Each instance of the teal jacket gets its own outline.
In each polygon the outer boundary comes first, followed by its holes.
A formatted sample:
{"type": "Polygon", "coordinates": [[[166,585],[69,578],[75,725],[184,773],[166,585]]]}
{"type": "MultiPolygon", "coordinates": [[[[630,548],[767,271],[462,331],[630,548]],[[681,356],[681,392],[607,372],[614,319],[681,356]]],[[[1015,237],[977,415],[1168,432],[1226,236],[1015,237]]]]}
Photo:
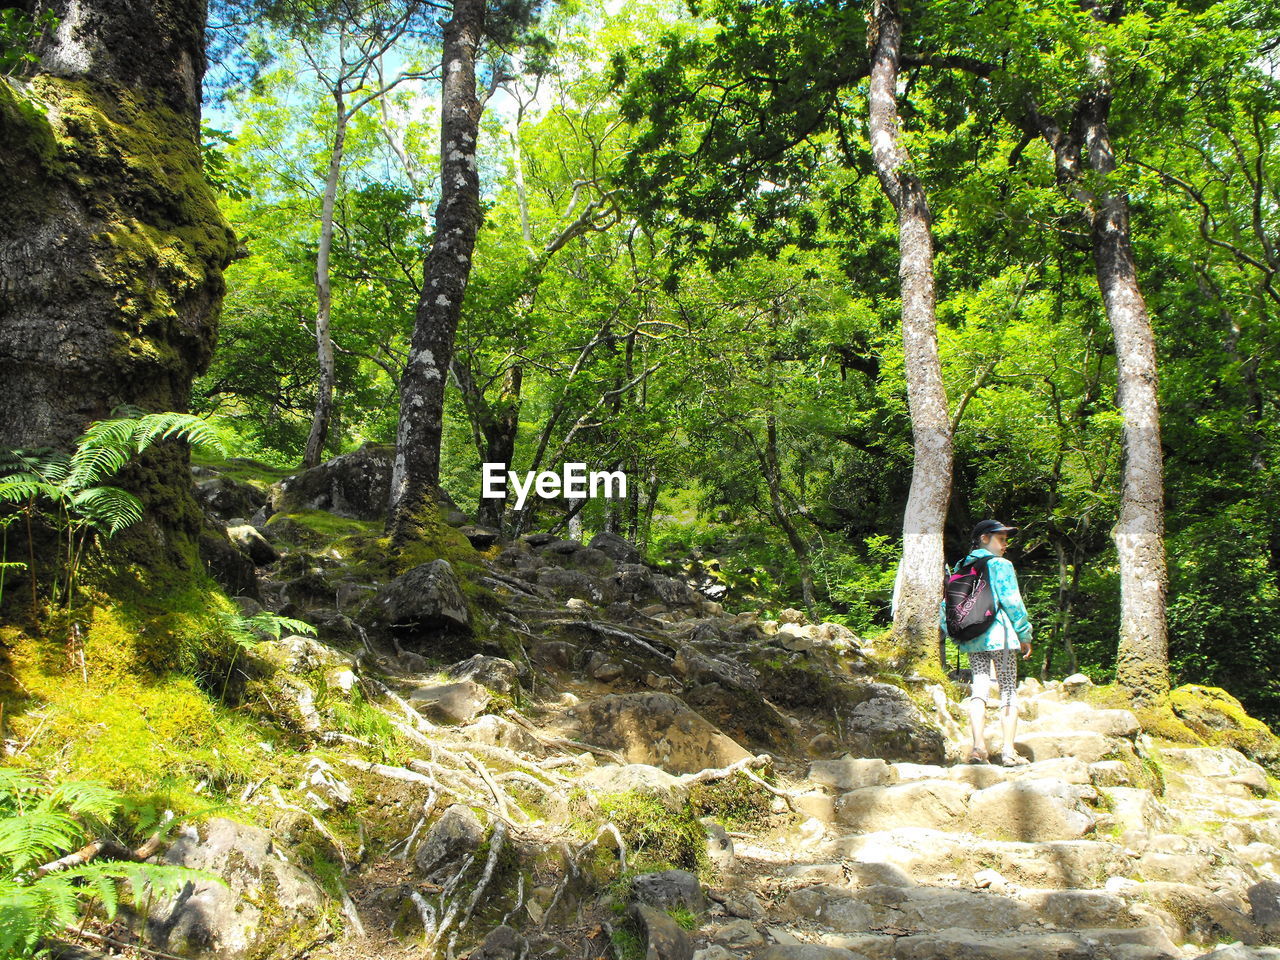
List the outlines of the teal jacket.
{"type": "MultiPolygon", "coordinates": [[[[997,557],[989,550],[979,548],[972,551],[957,565],[955,570],[983,556],[992,557],[987,566],[992,588],[997,602],[997,615],[991,626],[983,634],[957,646],[962,652],[969,653],[1019,647],[1021,643],[1029,643],[1032,635],[1030,620],[1020,593],[1016,575],[1012,563],[1006,559],[997,557]]],[[[941,613],[941,627],[945,633],[945,606],[941,613]]]]}

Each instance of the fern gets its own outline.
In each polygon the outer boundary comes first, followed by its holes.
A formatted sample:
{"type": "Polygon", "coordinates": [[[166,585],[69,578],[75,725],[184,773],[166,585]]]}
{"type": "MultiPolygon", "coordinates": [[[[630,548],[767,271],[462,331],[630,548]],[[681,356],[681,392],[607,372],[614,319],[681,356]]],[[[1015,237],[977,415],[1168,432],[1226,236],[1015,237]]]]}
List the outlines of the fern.
{"type": "Polygon", "coordinates": [[[77,921],[86,905],[96,900],[109,920],[115,917],[120,901],[120,883],[126,883],[135,898],[145,888],[159,895],[179,892],[186,884],[201,881],[224,882],[210,872],[175,866],[115,861],[92,862],[42,874],[37,869],[80,845],[91,832],[96,833],[121,806],[121,795],[99,783],[69,781],[51,786],[22,772],[0,768],[0,956],[17,958],[37,955],[45,939],[77,921]]]}
{"type": "MultiPolygon", "coordinates": [[[[0,451],[0,501],[18,505],[28,522],[40,516],[55,529],[62,551],[60,575],[53,591],[55,601],[64,602],[69,624],[81,564],[91,533],[109,538],[142,519],[143,506],[136,496],[106,482],[157,441],[174,438],[226,452],[213,426],[196,416],[174,412],[147,414],[129,407],[117,410],[125,415],[93,423],[82,435],[69,455],[45,449],[0,451]]],[[[35,569],[34,555],[28,567],[35,569]]]]}

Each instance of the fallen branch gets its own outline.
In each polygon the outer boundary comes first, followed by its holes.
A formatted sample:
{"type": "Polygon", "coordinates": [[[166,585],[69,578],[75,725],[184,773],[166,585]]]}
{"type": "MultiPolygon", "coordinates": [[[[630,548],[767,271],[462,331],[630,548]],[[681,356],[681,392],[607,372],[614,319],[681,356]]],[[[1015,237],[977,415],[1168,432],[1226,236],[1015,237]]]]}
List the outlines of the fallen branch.
{"type": "Polygon", "coordinates": [[[771,765],[773,758],[767,754],[761,754],[756,756],[744,758],[725,767],[716,769],[705,769],[697,773],[679,776],[674,779],[684,785],[688,785],[716,780],[725,779],[739,772],[747,772],[747,768],[767,767],[771,765]]]}
{"type": "Polygon", "coordinates": [[[505,823],[498,821],[495,825],[491,836],[489,854],[480,879],[475,888],[458,925],[459,930],[465,928],[485,890],[491,881],[500,855],[507,839],[507,828],[505,823]]]}
{"type": "Polygon", "coordinates": [[[110,839],[100,838],[69,854],[37,868],[36,875],[41,877],[50,873],[85,864],[100,856],[104,856],[111,860],[135,862],[143,862],[155,854],[158,850],[166,835],[169,822],[173,819],[173,814],[166,810],[161,827],[136,849],[131,849],[110,839]]]}
{"type": "Polygon", "coordinates": [[[187,960],[184,958],[135,943],[128,943],[86,930],[81,929],[75,925],[69,924],[63,928],[69,933],[78,938],[84,938],[94,942],[111,946],[138,951],[147,955],[165,960],[187,960]]]}

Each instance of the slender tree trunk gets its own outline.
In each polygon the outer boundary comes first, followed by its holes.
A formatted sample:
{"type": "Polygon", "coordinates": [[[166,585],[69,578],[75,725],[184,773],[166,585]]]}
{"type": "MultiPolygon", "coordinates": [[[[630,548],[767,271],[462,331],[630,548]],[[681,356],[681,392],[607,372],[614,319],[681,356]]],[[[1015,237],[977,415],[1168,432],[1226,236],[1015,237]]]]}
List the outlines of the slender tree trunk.
{"type": "Polygon", "coordinates": [[[476,93],[475,60],[486,17],[484,0],[454,0],[452,16],[444,26],[441,150],[441,195],[435,218],[435,235],[424,268],[424,284],[401,390],[400,414],[390,496],[389,523],[395,545],[402,545],[414,537],[424,510],[430,509],[439,478],[446,380],[481,216],[476,151],[481,105],[476,93]]]}
{"type": "MultiPolygon", "coordinates": [[[[79,0],[39,0],[31,13],[52,12],[62,24],[36,44],[37,59],[21,77],[0,78],[0,447],[69,446],[92,420],[107,417],[121,403],[149,411],[188,409],[191,381],[211,359],[223,289],[222,272],[234,252],[234,239],[202,175],[199,142],[200,90],[204,66],[205,3],[200,0],[79,0]]],[[[191,493],[186,446],[167,442],[154,447],[122,479],[143,501],[146,519],[111,541],[111,551],[144,569],[192,567],[202,519],[191,493]]]]}
{"type": "MultiPolygon", "coordinates": [[[[500,395],[497,403],[492,407],[484,403],[484,397],[479,397],[485,413],[481,426],[486,445],[484,453],[485,461],[503,463],[511,470],[518,432],[523,372],[523,367],[517,365],[509,367],[504,377],[500,395]]],[[[477,523],[501,530],[507,499],[482,499],[477,510],[477,523]]]]}
{"type": "Polygon", "coordinates": [[[764,450],[759,456],[769,496],[771,512],[775,521],[784,533],[795,557],[800,573],[803,602],[810,617],[817,618],[816,594],[811,569],[811,552],[808,544],[792,520],[783,500],[781,488],[781,470],[777,450],[777,433],[776,418],[770,413],[766,418],[766,441],[764,450]]]}
{"type": "Polygon", "coordinates": [[[903,531],[902,585],[893,630],[917,663],[925,663],[936,656],[944,561],[943,533],[952,475],[952,433],[938,350],[935,311],[936,301],[930,210],[922,185],[910,168],[910,158],[900,140],[897,89],[902,27],[896,0],[874,0],[868,37],[871,51],[870,126],[872,153],[877,175],[898,216],[903,339],[909,409],[912,424],[914,461],[903,531]]]}
{"type": "Polygon", "coordinates": [[[316,336],[319,377],[317,388],[317,400],[302,466],[309,468],[318,465],[322,459],[332,414],[335,376],[334,350],[330,332],[331,306],[330,259],[334,228],[334,212],[344,150],[348,116],[342,90],[336,88],[332,93],[335,101],[335,130],[322,204],[321,225],[315,280],[317,296],[316,336]]]}

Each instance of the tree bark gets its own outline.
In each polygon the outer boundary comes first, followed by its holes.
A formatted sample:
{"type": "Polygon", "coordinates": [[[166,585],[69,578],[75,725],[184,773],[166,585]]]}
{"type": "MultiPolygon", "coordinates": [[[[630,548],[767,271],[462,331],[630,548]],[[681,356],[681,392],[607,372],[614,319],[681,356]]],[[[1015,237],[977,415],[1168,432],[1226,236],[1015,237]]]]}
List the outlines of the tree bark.
{"type": "Polygon", "coordinates": [[[486,17],[484,0],[455,0],[451,17],[444,26],[441,150],[441,196],[435,215],[435,235],[424,268],[424,283],[405,373],[401,382],[400,413],[389,506],[389,522],[394,545],[402,545],[413,537],[438,485],[446,381],[481,216],[476,151],[481,105],[476,92],[475,60],[486,17]]]}
{"type": "Polygon", "coordinates": [[[1158,400],[1158,373],[1154,335],[1137,275],[1131,236],[1128,196],[1123,191],[1095,194],[1082,183],[1082,168],[1086,158],[1092,172],[1104,177],[1116,169],[1108,122],[1111,97],[1105,76],[1099,75],[1095,88],[1075,105],[1069,129],[1062,130],[1032,107],[1033,118],[1054,153],[1058,182],[1082,203],[1089,217],[1096,277],[1114,339],[1117,361],[1118,402],[1123,418],[1123,460],[1120,514],[1112,533],[1117,551],[1121,583],[1121,619],[1117,658],[1117,680],[1142,701],[1150,702],[1164,697],[1170,691],[1165,604],[1167,572],[1163,538],[1163,469],[1158,400]]]}
{"type": "MultiPolygon", "coordinates": [[[[90,422],[108,416],[122,403],[153,411],[188,409],[191,379],[207,366],[213,349],[223,289],[222,272],[234,252],[234,239],[202,174],[199,144],[200,87],[204,69],[205,4],[199,0],[78,0],[42,0],[33,12],[52,11],[61,24],[36,46],[37,60],[22,78],[0,79],[0,447],[69,446],[90,422]]],[[[113,549],[148,569],[193,564],[201,519],[192,497],[186,446],[166,442],[152,449],[123,479],[143,500],[146,520],[113,540],[113,549]]]]}
{"type": "Polygon", "coordinates": [[[936,657],[943,571],[945,567],[943,533],[952,475],[952,433],[937,344],[935,307],[936,300],[930,211],[925,193],[900,138],[897,91],[902,25],[895,0],[875,0],[868,32],[871,57],[870,92],[870,130],[873,159],[878,177],[898,216],[904,353],[909,409],[912,424],[914,463],[903,529],[902,585],[894,621],[894,634],[916,662],[922,664],[936,657]]]}
{"type": "Polygon", "coordinates": [[[334,347],[330,333],[331,305],[330,259],[334,228],[334,210],[344,151],[348,113],[343,92],[340,86],[332,91],[335,102],[335,129],[322,203],[320,235],[315,278],[317,297],[316,338],[319,375],[316,406],[302,464],[306,468],[316,467],[322,460],[332,414],[335,377],[334,347]]]}

